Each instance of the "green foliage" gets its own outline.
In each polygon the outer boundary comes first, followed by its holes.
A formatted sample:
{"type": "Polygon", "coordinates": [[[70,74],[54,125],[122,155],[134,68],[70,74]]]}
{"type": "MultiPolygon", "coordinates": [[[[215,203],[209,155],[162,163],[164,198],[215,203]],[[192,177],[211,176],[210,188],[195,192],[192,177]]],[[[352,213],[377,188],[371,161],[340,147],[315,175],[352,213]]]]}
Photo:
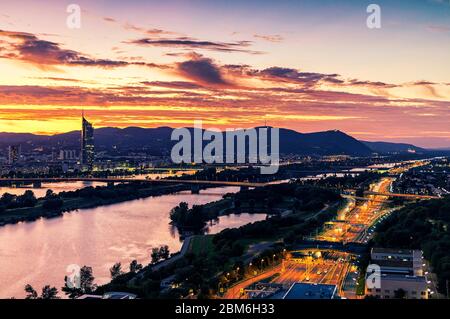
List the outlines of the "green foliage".
{"type": "Polygon", "coordinates": [[[446,293],[446,281],[450,279],[450,230],[449,226],[450,218],[450,198],[440,199],[441,200],[424,201],[409,205],[392,215],[378,227],[376,236],[374,237],[373,244],[382,247],[389,247],[413,249],[422,249],[424,253],[425,258],[430,261],[434,271],[437,275],[439,281],[438,288],[440,292],[446,293]]]}
{"type": "Polygon", "coordinates": [[[188,230],[192,231],[197,232],[204,228],[206,224],[206,221],[210,219],[209,215],[203,213],[203,207],[198,205],[194,205],[191,209],[188,208],[188,204],[182,201],[180,204],[172,209],[170,213],[170,217],[173,224],[177,226],[181,230],[188,230]]]}
{"type": "Polygon", "coordinates": [[[33,207],[37,204],[37,200],[34,194],[31,190],[27,190],[23,195],[18,196],[7,193],[4,193],[0,199],[0,206],[4,207],[5,209],[24,208],[29,207],[33,207]]]}

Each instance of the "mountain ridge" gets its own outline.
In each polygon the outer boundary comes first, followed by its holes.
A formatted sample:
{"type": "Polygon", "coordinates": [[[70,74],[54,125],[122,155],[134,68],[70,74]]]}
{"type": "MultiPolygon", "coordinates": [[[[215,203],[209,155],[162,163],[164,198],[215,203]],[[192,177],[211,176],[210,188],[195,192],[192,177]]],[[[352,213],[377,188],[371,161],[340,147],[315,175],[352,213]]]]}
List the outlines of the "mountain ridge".
{"type": "MultiPolygon", "coordinates": [[[[412,148],[417,152],[427,151],[410,144],[401,143],[373,142],[361,141],[339,130],[332,130],[308,133],[302,133],[291,129],[279,128],[280,138],[280,153],[284,154],[311,155],[333,155],[368,156],[374,153],[385,153],[406,152],[412,148]]],[[[171,141],[172,128],[165,126],[154,128],[145,128],[132,126],[124,128],[110,127],[99,128],[95,130],[94,140],[97,150],[110,151],[114,150],[127,151],[149,151],[155,155],[170,154],[170,149],[178,141],[171,141]]],[[[12,144],[21,144],[26,149],[32,149],[38,147],[62,149],[78,149],[80,144],[80,131],[72,131],[64,133],[51,135],[41,135],[29,133],[14,133],[0,132],[0,148],[12,144]]],[[[185,127],[193,133],[194,128],[185,127]]]]}

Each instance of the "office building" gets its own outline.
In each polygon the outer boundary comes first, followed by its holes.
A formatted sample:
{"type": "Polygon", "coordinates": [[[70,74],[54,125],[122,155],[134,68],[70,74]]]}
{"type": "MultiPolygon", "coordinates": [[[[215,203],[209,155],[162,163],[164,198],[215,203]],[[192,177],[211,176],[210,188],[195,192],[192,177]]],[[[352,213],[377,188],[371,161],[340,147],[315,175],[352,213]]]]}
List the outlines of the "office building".
{"type": "Polygon", "coordinates": [[[377,265],[380,271],[378,285],[371,287],[366,286],[366,296],[371,296],[376,298],[387,299],[401,298],[414,299],[428,299],[427,280],[423,272],[423,261],[422,252],[418,250],[406,250],[378,248],[371,249],[371,265],[377,265]]]}
{"type": "Polygon", "coordinates": [[[82,166],[87,168],[88,170],[92,170],[94,161],[94,129],[92,124],[85,119],[83,113],[82,119],[81,142],[80,162],[82,166]]]}

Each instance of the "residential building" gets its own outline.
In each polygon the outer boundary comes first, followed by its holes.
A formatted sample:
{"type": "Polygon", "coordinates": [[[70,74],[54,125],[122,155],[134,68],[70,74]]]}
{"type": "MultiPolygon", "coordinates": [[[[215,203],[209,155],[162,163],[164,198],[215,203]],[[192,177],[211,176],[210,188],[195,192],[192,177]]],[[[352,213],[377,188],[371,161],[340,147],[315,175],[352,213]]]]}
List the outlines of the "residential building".
{"type": "Polygon", "coordinates": [[[11,145],[9,146],[8,147],[8,164],[12,165],[17,163],[20,159],[21,152],[21,148],[20,145],[11,145]]]}
{"type": "Polygon", "coordinates": [[[58,160],[63,161],[73,161],[77,160],[77,152],[74,150],[60,150],[58,158],[58,160]]]}

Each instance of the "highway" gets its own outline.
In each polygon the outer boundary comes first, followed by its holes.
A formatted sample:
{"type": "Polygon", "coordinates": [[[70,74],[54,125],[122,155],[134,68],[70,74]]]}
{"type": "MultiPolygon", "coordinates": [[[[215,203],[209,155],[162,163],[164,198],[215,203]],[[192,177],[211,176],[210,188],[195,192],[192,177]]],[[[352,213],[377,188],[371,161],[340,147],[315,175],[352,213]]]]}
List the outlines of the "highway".
{"type": "MultiPolygon", "coordinates": [[[[281,267],[279,266],[255,277],[245,280],[226,292],[224,298],[228,299],[239,298],[247,298],[241,293],[250,285],[256,283],[262,279],[270,277],[278,272],[279,276],[274,278],[270,283],[277,284],[281,284],[285,288],[297,282],[305,282],[337,285],[338,289],[338,294],[350,298],[356,298],[356,294],[353,291],[348,293],[342,290],[347,274],[351,271],[356,271],[356,267],[352,263],[352,257],[349,253],[337,251],[321,251],[320,254],[318,249],[313,248],[300,251],[290,252],[283,261],[281,267]],[[299,252],[302,256],[298,257],[299,252]]],[[[380,195],[369,195],[367,201],[359,203],[352,209],[343,209],[339,216],[339,222],[327,223],[327,227],[323,232],[316,235],[313,239],[347,243],[350,242],[362,242],[366,234],[369,227],[386,212],[382,207],[387,201],[387,197],[380,195]]],[[[370,186],[370,191],[377,192],[388,192],[394,179],[390,177],[386,177],[370,186]]]]}
{"type": "MultiPolygon", "coordinates": [[[[369,195],[367,201],[358,205],[344,216],[343,222],[335,223],[328,223],[328,226],[325,231],[318,235],[316,239],[335,242],[342,242],[346,243],[351,242],[361,242],[369,227],[386,212],[382,209],[387,200],[386,196],[380,195],[369,195]]],[[[371,191],[376,192],[388,192],[393,181],[393,178],[384,178],[377,183],[371,185],[371,191]]]]}
{"type": "Polygon", "coordinates": [[[237,284],[229,288],[226,292],[223,297],[225,299],[245,299],[246,296],[241,294],[241,290],[242,291],[247,287],[254,283],[258,282],[264,279],[272,276],[276,274],[281,272],[281,265],[277,265],[269,270],[252,277],[240,282],[237,284]]]}
{"type": "MultiPolygon", "coordinates": [[[[293,252],[288,252],[280,265],[254,277],[239,283],[227,292],[224,297],[228,299],[237,298],[246,298],[245,289],[263,279],[278,273],[280,275],[273,278],[271,283],[281,285],[285,288],[297,282],[305,282],[337,285],[339,296],[349,298],[358,298],[354,290],[343,291],[343,287],[348,274],[353,274],[349,281],[354,281],[357,275],[357,268],[353,263],[354,256],[349,253],[336,250],[322,250],[315,248],[311,248],[293,252]]],[[[368,230],[377,220],[392,212],[384,207],[390,196],[401,196],[406,194],[394,194],[390,193],[391,186],[396,177],[385,177],[371,185],[364,201],[358,200],[354,206],[349,206],[338,213],[338,221],[326,223],[323,231],[312,238],[312,240],[326,241],[340,243],[363,243],[371,236],[368,230]]],[[[400,174],[414,167],[424,165],[423,161],[419,161],[389,170],[391,174],[400,174]]],[[[428,196],[420,199],[431,199],[428,196]]]]}
{"type": "MultiPolygon", "coordinates": [[[[342,296],[346,295],[342,288],[346,277],[349,271],[356,270],[351,261],[351,255],[345,252],[324,250],[320,250],[313,248],[288,253],[281,266],[279,265],[257,276],[241,282],[229,289],[224,296],[225,299],[234,299],[247,298],[247,295],[242,293],[247,287],[273,275],[278,273],[280,275],[274,278],[271,283],[276,284],[280,284],[286,289],[295,282],[305,282],[337,285],[338,289],[338,293],[342,296]]],[[[343,209],[339,216],[341,221],[333,223],[327,223],[327,227],[323,232],[316,235],[313,239],[335,242],[361,242],[361,240],[372,223],[379,218],[383,211],[381,206],[387,201],[386,197],[375,195],[370,195],[367,201],[358,204],[352,209],[343,209]]],[[[382,191],[388,191],[393,180],[392,178],[383,178],[382,180],[372,185],[371,190],[375,192],[382,191]]],[[[347,296],[355,299],[355,293],[353,292],[347,296]]]]}

